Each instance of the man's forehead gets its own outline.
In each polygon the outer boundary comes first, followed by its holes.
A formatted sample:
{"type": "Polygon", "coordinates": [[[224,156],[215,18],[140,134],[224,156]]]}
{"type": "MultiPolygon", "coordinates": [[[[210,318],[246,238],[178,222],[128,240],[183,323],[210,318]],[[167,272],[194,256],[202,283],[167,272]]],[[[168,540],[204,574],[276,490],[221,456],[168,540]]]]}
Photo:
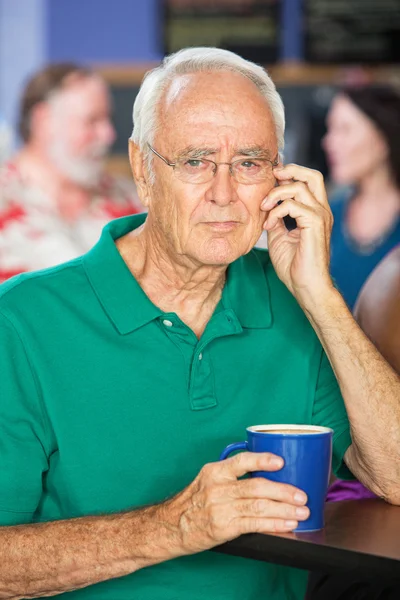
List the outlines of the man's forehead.
{"type": "Polygon", "coordinates": [[[168,86],[161,102],[161,108],[163,113],[180,112],[186,108],[200,107],[205,104],[217,103],[221,110],[227,110],[236,103],[244,101],[253,105],[258,105],[260,110],[269,111],[268,103],[255,84],[249,79],[240,73],[228,71],[219,71],[215,72],[203,72],[179,75],[174,77],[168,86]]]}
{"type": "Polygon", "coordinates": [[[183,75],[175,76],[169,84],[166,90],[163,100],[164,110],[167,110],[178,99],[180,94],[189,88],[196,84],[196,79],[194,79],[194,74],[183,75]]]}
{"type": "Polygon", "coordinates": [[[168,137],[168,146],[179,151],[189,145],[199,148],[220,148],[224,145],[223,138],[227,138],[225,144],[230,146],[230,150],[257,146],[271,148],[276,141],[276,129],[272,114],[267,102],[253,82],[244,77],[235,73],[203,73],[179,76],[173,80],[162,101],[160,116],[163,123],[156,136],[168,137]]]}

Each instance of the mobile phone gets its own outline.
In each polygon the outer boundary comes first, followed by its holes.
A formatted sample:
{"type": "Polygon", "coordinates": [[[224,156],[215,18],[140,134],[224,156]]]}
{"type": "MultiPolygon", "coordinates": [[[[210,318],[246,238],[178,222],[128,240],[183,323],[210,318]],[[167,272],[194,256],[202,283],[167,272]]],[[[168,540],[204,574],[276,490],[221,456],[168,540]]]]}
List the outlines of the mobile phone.
{"type": "Polygon", "coordinates": [[[283,218],[286,228],[289,231],[291,231],[297,228],[297,224],[296,219],[288,215],[283,218]]]}
{"type": "MultiPolygon", "coordinates": [[[[284,217],[283,216],[283,220],[287,230],[291,231],[297,228],[297,224],[296,219],[288,215],[284,217]]],[[[276,181],[275,187],[279,186],[279,183],[276,181]]],[[[280,205],[283,201],[281,200],[276,204],[280,205]]]]}

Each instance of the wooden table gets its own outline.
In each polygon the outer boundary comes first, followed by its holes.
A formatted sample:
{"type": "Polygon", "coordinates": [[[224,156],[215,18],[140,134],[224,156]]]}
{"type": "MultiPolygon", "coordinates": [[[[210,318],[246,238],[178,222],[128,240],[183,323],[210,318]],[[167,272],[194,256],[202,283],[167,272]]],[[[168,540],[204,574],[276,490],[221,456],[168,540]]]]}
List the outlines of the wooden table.
{"type": "Polygon", "coordinates": [[[292,534],[252,534],[244,535],[230,542],[213,549],[218,552],[315,571],[331,573],[350,573],[362,579],[400,580],[400,507],[391,506],[381,500],[373,500],[345,501],[327,504],[325,516],[326,527],[319,532],[292,534]]]}

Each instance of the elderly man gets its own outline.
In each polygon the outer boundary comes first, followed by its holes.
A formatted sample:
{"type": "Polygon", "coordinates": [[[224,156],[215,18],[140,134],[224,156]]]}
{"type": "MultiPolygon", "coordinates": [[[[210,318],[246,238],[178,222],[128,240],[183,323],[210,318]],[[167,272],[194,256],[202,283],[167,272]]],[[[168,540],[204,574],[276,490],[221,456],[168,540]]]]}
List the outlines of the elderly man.
{"type": "Polygon", "coordinates": [[[15,156],[0,169],[0,282],[18,273],[47,267],[72,259],[90,249],[97,239],[103,226],[113,218],[141,211],[134,185],[120,178],[116,178],[104,172],[105,158],[116,136],[110,118],[111,108],[108,90],[104,82],[97,74],[86,68],[72,63],[51,64],[34,74],[26,86],[21,99],[19,130],[24,144],[15,156]]]}
{"type": "Polygon", "coordinates": [[[248,424],[285,422],[322,424],[335,429],[333,467],[338,476],[346,476],[347,466],[367,485],[391,502],[400,502],[397,404],[400,384],[396,375],[360,330],[329,278],[328,260],[331,219],[321,174],[295,165],[282,166],[278,157],[283,145],[284,114],[281,100],[264,69],[223,50],[187,49],[168,58],[145,79],[135,103],[131,162],[140,197],[149,214],[116,220],[106,227],[97,245],[81,258],[38,274],[24,275],[3,284],[0,302],[2,341],[0,361],[2,379],[1,428],[0,568],[3,598],[34,597],[72,591],[67,598],[126,599],[293,598],[305,592],[305,574],[281,567],[204,551],[246,532],[290,531],[309,515],[303,491],[263,479],[242,478],[247,472],[280,470],[283,460],[267,454],[244,453],[215,463],[222,448],[242,434],[248,424]],[[268,230],[270,251],[252,249],[264,226],[268,230]],[[282,218],[288,215],[297,220],[297,229],[288,233],[282,218]],[[343,394],[343,399],[322,345],[327,351],[343,394]]]}

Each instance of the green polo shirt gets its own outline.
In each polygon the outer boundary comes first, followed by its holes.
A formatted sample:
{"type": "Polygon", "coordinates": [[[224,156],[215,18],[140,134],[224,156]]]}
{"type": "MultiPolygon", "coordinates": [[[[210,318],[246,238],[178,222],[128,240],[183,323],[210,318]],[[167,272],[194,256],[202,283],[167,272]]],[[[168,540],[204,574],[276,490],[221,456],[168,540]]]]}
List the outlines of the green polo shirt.
{"type": "MultiPolygon", "coordinates": [[[[149,300],[120,257],[114,241],[143,223],[145,214],[112,221],[104,230],[97,245],[84,256],[63,265],[35,273],[21,275],[0,286],[0,433],[0,523],[4,525],[53,520],[121,511],[163,501],[191,483],[203,465],[216,460],[227,443],[244,439],[246,425],[272,423],[320,424],[334,428],[334,467],[336,473],[343,467],[342,458],[351,441],[345,409],[335,378],[315,333],[292,296],[276,276],[267,251],[255,249],[229,266],[221,301],[199,340],[175,313],[165,313],[149,300]]],[[[70,600],[81,598],[101,600],[245,600],[302,598],[306,573],[275,565],[208,552],[146,568],[133,574],[64,595],[70,600]]]]}

